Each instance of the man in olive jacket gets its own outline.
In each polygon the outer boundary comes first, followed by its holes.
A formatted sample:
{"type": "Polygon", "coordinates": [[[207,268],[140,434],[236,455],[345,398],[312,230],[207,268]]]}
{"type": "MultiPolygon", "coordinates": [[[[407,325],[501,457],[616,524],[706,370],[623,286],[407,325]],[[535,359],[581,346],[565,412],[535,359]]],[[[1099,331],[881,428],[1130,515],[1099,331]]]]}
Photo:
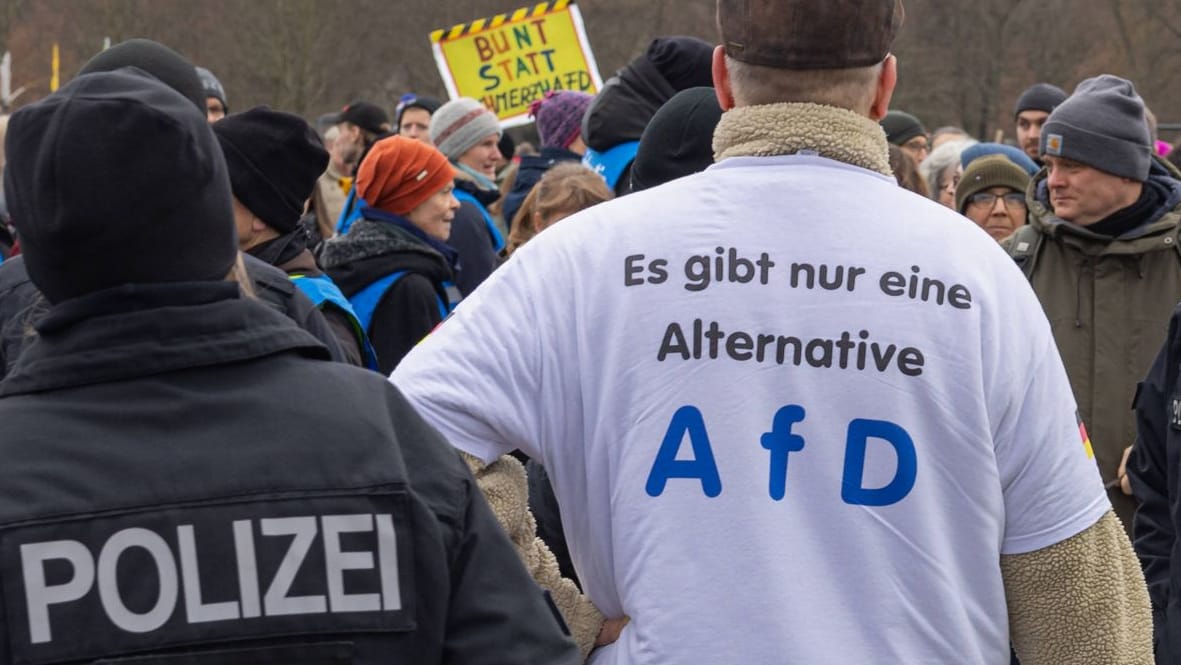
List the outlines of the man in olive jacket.
{"type": "Polygon", "coordinates": [[[1131,406],[1138,382],[1146,374],[1162,342],[1173,307],[1181,297],[1181,255],[1177,251],[1178,225],[1181,220],[1181,184],[1151,158],[1151,143],[1143,102],[1129,81],[1105,74],[1085,81],[1048,118],[1041,133],[1041,152],[1046,165],[1028,188],[1029,223],[1003,243],[1025,271],[1047,315],[1110,498],[1126,529],[1130,531],[1136,502],[1119,488],[1121,458],[1136,436],[1131,406]]]}

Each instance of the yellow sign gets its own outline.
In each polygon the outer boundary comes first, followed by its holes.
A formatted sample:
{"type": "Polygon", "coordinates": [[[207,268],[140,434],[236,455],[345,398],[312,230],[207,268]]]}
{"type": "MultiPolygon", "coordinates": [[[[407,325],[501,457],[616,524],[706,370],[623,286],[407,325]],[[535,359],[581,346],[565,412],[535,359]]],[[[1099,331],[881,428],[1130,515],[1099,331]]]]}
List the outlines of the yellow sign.
{"type": "Polygon", "coordinates": [[[51,67],[50,92],[56,92],[59,87],[59,72],[60,68],[59,45],[55,42],[52,46],[51,67]]]}
{"type": "Polygon", "coordinates": [[[468,97],[477,99],[494,112],[506,127],[527,124],[529,105],[552,90],[575,90],[595,94],[602,84],[579,11],[573,0],[551,0],[533,6],[433,32],[430,37],[436,61],[451,98],[468,97]]]}

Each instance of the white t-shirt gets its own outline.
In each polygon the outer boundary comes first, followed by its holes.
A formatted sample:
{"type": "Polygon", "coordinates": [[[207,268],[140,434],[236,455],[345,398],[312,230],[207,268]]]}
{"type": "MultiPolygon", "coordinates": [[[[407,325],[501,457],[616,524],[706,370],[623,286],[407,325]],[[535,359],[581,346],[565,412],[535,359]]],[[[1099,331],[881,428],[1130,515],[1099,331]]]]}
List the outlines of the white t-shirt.
{"type": "Polygon", "coordinates": [[[1042,549],[1091,527],[1110,506],[1082,442],[1070,388],[1041,308],[1012,260],[973,223],[868,171],[815,156],[728,159],[700,174],[592,208],[542,233],[496,273],[401,363],[391,378],[455,446],[488,460],[519,447],[549,468],[572,556],[587,594],[607,615],[632,617],[618,642],[595,653],[594,664],[802,663],[1008,664],[1008,622],[998,556],[1042,549]]]}

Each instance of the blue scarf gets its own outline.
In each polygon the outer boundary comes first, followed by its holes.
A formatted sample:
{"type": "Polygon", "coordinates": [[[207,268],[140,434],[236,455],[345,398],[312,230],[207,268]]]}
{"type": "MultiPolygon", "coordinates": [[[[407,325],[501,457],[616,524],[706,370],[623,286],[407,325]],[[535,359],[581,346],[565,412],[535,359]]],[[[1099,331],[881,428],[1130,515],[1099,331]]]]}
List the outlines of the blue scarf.
{"type": "Polygon", "coordinates": [[[456,162],[452,162],[453,166],[457,169],[470,176],[474,179],[479,187],[484,190],[489,190],[498,191],[497,185],[491,180],[481,173],[466,165],[456,162]]]}
{"type": "Polygon", "coordinates": [[[441,254],[453,270],[458,268],[459,256],[457,251],[447,244],[428,235],[404,217],[375,208],[366,206],[361,209],[362,218],[369,220],[388,224],[403,231],[420,240],[441,254]]]}

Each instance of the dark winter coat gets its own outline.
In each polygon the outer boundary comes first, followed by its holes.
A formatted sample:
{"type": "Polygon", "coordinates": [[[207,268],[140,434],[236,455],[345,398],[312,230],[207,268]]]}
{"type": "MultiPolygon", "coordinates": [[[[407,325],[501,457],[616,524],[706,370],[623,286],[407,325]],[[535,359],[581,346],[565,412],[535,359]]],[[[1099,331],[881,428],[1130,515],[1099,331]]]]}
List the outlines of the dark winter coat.
{"type": "Polygon", "coordinates": [[[506,224],[511,228],[511,224],[524,200],[546,172],[556,165],[562,162],[579,162],[582,158],[578,154],[564,148],[552,147],[544,147],[538,156],[525,156],[521,158],[516,177],[511,190],[506,196],[502,208],[506,224]]]}
{"type": "Polygon", "coordinates": [[[0,388],[0,460],[0,560],[7,603],[0,615],[0,649],[14,662],[92,662],[132,656],[169,656],[166,662],[271,663],[579,663],[579,656],[529,577],[457,453],[420,418],[386,379],[364,370],[329,361],[325,348],[285,317],[252,300],[240,297],[234,283],[202,282],[119,287],[60,303],[38,322],[40,341],[26,350],[0,388]],[[46,593],[50,587],[66,588],[64,574],[78,584],[68,594],[46,593]],[[314,400],[291,388],[314,387],[314,400]]]}
{"type": "MultiPolygon", "coordinates": [[[[455,249],[459,256],[454,282],[462,295],[466,296],[473,292],[499,264],[500,260],[481,208],[465,200],[455,214],[448,244],[455,249]]],[[[454,180],[456,188],[471,193],[485,209],[499,198],[499,191],[480,189],[472,179],[461,175],[454,180]]]]}
{"type": "Polygon", "coordinates": [[[583,118],[581,137],[588,147],[598,151],[605,151],[622,143],[640,140],[646,126],[659,108],[676,94],[677,90],[668,82],[658,68],[646,56],[640,56],[621,69],[605,83],[603,88],[595,97],[583,118]]]}
{"type": "MultiPolygon", "coordinates": [[[[248,254],[278,268],[290,277],[300,276],[317,277],[324,275],[316,263],[314,256],[307,248],[307,238],[303,228],[247,250],[248,254]]],[[[356,366],[363,366],[364,362],[361,347],[362,341],[358,339],[357,334],[347,313],[328,303],[323,303],[318,308],[323,316],[340,346],[346,362],[356,366]]]]}
{"type": "Polygon", "coordinates": [[[1172,573],[1173,563],[1181,573],[1181,542],[1177,538],[1181,523],[1181,306],[1173,311],[1165,342],[1146,377],[1139,387],[1134,405],[1137,436],[1127,467],[1128,478],[1139,506],[1134,518],[1134,543],[1148,586],[1153,612],[1156,662],[1161,665],[1181,664],[1181,575],[1172,573]]]}
{"type": "MultiPolygon", "coordinates": [[[[1134,230],[1112,239],[1055,217],[1049,204],[1044,171],[1031,183],[1028,198],[1030,228],[1044,237],[1029,280],[1049,320],[1104,482],[1115,481],[1124,449],[1133,443],[1136,433],[1130,406],[1138,382],[1144,377],[1164,339],[1165,326],[1176,303],[1181,299],[1181,259],[1176,246],[1181,215],[1181,184],[1155,165],[1151,177],[1166,193],[1163,203],[1134,230]]],[[[1115,486],[1107,493],[1120,519],[1130,529],[1136,503],[1115,486]]],[[[1008,248],[1019,234],[1001,243],[1008,248]]]]}
{"type": "Polygon", "coordinates": [[[346,297],[350,299],[377,280],[398,271],[406,271],[406,275],[394,283],[378,303],[367,331],[377,356],[379,371],[386,376],[415,345],[441,322],[440,301],[447,302],[446,283],[453,278],[451,265],[441,253],[420,239],[388,222],[363,219],[353,224],[347,235],[326,242],[321,257],[322,265],[346,297]]]}

